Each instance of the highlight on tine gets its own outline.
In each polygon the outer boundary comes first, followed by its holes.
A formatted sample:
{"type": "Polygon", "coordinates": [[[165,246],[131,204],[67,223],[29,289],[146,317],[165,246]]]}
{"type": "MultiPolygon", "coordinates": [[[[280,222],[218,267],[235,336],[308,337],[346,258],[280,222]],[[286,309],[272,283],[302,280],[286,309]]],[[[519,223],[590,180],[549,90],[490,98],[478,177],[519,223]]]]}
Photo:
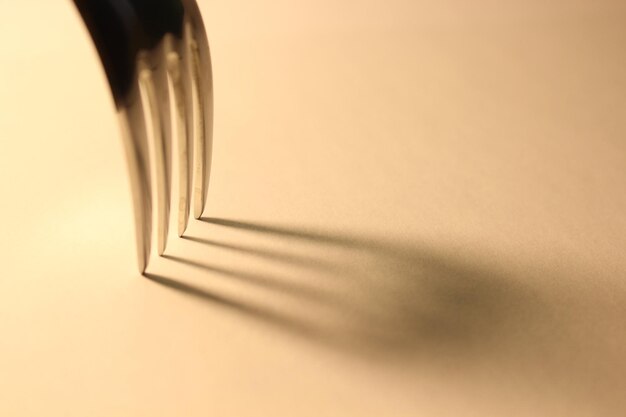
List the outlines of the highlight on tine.
{"type": "Polygon", "coordinates": [[[139,271],[144,273],[149,261],[152,247],[156,246],[158,255],[162,255],[166,249],[170,216],[170,199],[174,198],[177,229],[177,235],[182,236],[186,229],[192,205],[194,218],[200,218],[206,205],[211,160],[213,115],[212,78],[210,54],[203,22],[195,0],[74,0],[96,46],[108,79],[118,113],[128,168],[133,203],[139,271]],[[177,195],[172,195],[173,176],[177,183],[177,195]]]}

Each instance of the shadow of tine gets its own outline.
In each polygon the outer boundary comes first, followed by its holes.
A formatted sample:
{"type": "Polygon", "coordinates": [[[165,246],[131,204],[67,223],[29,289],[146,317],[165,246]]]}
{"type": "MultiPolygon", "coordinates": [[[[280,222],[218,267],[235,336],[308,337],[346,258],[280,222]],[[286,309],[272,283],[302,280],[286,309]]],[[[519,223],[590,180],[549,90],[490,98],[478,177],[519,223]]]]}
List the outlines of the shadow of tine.
{"type": "Polygon", "coordinates": [[[327,270],[331,271],[337,269],[337,265],[326,261],[318,257],[317,258],[264,249],[215,241],[213,240],[189,236],[183,236],[182,239],[202,244],[221,248],[258,257],[280,262],[288,263],[310,269],[323,270],[327,270]]]}
{"type": "Polygon", "coordinates": [[[274,235],[316,242],[349,247],[354,248],[366,246],[372,242],[362,238],[334,233],[329,233],[301,228],[290,228],[274,225],[247,222],[236,220],[212,217],[202,217],[201,221],[211,224],[254,232],[274,235]]]}
{"type": "MultiPolygon", "coordinates": [[[[263,224],[216,218],[203,218],[205,223],[282,238],[297,239],[320,246],[320,257],[333,268],[330,274],[320,274],[318,260],[309,255],[292,259],[278,251],[190,237],[186,240],[275,260],[295,263],[309,268],[295,271],[296,276],[305,274],[305,282],[300,277],[276,277],[253,271],[238,271],[168,255],[167,259],[233,278],[308,301],[314,301],[330,307],[321,318],[309,302],[297,313],[281,302],[271,304],[270,322],[285,321],[297,329],[302,313],[306,316],[304,332],[317,341],[348,349],[351,353],[374,353],[391,358],[420,351],[432,353],[444,350],[482,355],[488,348],[514,339],[521,327],[531,331],[541,313],[548,311],[544,300],[518,275],[511,275],[499,262],[486,258],[463,255],[454,250],[367,236],[263,224]],[[314,287],[324,278],[323,289],[314,287]]],[[[162,281],[170,287],[197,294],[197,288],[171,280],[162,281]]],[[[238,311],[249,313],[263,312],[263,308],[243,306],[238,311]]],[[[230,306],[231,301],[218,297],[220,301],[230,306]]]]}
{"type": "Polygon", "coordinates": [[[330,305],[336,308],[340,307],[340,301],[334,295],[309,286],[299,285],[289,283],[276,278],[255,273],[251,273],[223,268],[171,255],[164,255],[163,258],[209,272],[248,282],[256,286],[274,290],[294,296],[303,300],[313,301],[325,305],[330,305]]]}
{"type": "Polygon", "coordinates": [[[162,275],[147,272],[144,276],[151,281],[184,294],[206,302],[221,306],[261,321],[269,323],[293,332],[299,335],[315,339],[326,338],[320,330],[300,320],[293,319],[281,314],[276,313],[264,308],[226,298],[194,285],[185,283],[162,275]]]}

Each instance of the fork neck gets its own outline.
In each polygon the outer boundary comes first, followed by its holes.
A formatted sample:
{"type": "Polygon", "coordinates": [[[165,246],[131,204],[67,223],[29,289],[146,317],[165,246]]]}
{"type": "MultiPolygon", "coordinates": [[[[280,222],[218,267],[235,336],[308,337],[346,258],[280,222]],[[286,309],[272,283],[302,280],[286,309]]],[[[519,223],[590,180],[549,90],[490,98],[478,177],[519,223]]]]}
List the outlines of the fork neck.
{"type": "Polygon", "coordinates": [[[178,38],[182,38],[185,10],[181,0],[73,0],[77,7],[94,41],[103,64],[112,92],[115,103],[118,108],[124,105],[128,100],[132,92],[136,71],[137,57],[140,52],[153,49],[159,44],[166,34],[170,33],[178,38]]]}

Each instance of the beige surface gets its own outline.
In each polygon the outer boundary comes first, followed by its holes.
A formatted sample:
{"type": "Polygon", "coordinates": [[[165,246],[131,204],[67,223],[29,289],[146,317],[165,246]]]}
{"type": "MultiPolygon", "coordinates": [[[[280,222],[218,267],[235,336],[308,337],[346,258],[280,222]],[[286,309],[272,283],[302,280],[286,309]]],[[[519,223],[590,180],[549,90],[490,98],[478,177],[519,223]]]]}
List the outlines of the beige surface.
{"type": "Polygon", "coordinates": [[[626,196],[626,31],[623,1],[425,1],[201,1],[214,56],[216,107],[214,169],[207,217],[223,219],[192,223],[188,235],[197,240],[171,240],[168,259],[154,261],[150,269],[158,283],[136,276],[129,192],[119,135],[106,82],[90,40],[69,1],[3,1],[0,19],[0,175],[2,237],[0,244],[0,416],[623,416],[626,412],[626,196]]]}

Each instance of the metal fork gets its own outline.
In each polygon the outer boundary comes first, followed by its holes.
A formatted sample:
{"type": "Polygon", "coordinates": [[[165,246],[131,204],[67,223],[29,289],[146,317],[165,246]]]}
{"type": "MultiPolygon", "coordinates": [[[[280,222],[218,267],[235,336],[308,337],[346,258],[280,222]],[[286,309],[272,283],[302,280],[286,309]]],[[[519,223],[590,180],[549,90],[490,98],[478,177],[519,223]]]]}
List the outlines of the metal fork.
{"type": "Polygon", "coordinates": [[[211,159],[213,100],[211,62],[207,38],[198,6],[194,0],[74,0],[96,46],[110,85],[122,131],[133,199],[139,271],[143,274],[149,261],[151,250],[153,213],[156,212],[157,253],[162,256],[167,244],[170,202],[172,156],[176,153],[178,164],[178,235],[182,236],[187,226],[192,200],[194,217],[199,219],[206,205],[211,159]],[[156,210],[152,206],[153,195],[156,201],[156,210]]]}

